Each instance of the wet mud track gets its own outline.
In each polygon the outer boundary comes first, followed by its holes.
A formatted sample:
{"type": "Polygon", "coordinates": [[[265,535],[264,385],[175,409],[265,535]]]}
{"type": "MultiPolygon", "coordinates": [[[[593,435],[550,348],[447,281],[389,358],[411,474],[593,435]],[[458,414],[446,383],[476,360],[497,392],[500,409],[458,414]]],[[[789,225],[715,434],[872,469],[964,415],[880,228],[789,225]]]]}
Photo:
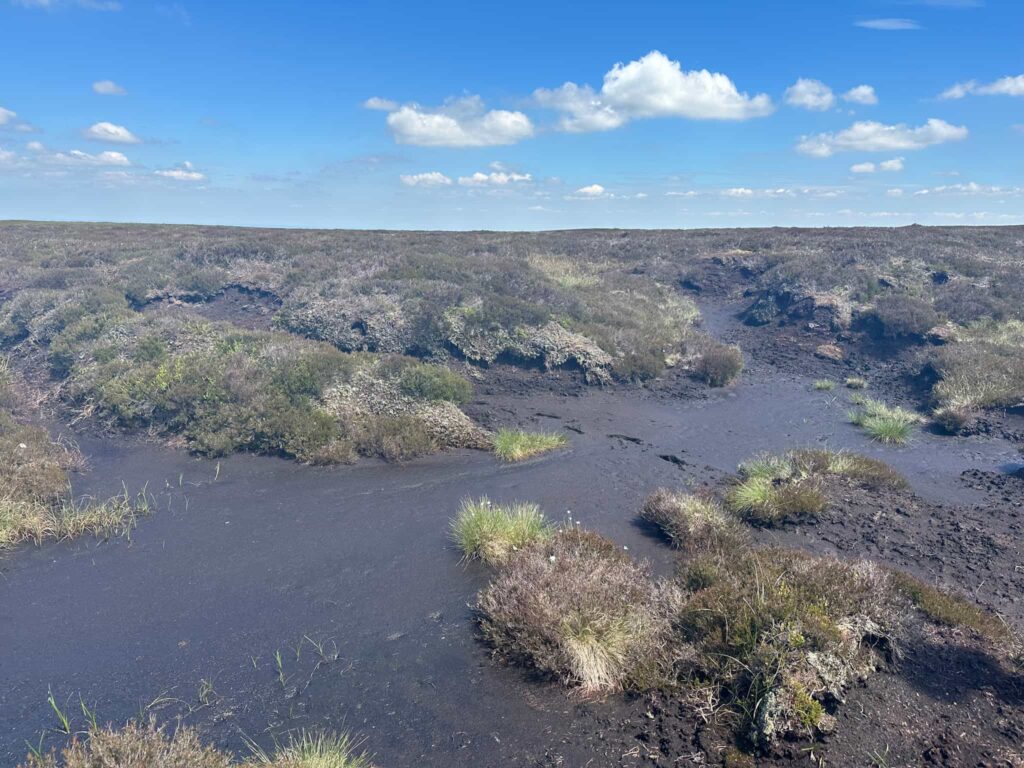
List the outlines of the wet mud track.
{"type": "MultiPolygon", "coordinates": [[[[290,729],[322,727],[352,730],[382,766],[673,765],[674,759],[647,755],[656,729],[678,754],[699,753],[702,746],[680,713],[654,716],[651,700],[584,702],[519,670],[495,665],[475,636],[470,605],[489,576],[483,566],[463,564],[447,541],[448,522],[464,496],[535,500],[554,520],[576,520],[613,538],[665,574],[672,568],[671,552],[634,522],[641,499],[654,487],[712,484],[758,451],[810,447],[856,450],[888,461],[910,479],[918,501],[895,510],[887,499],[851,498],[817,526],[796,526],[761,537],[818,551],[873,557],[962,590],[1007,615],[1021,619],[1020,490],[1006,468],[1020,465],[1015,445],[994,437],[948,437],[922,432],[905,448],[878,447],[845,421],[845,393],[812,392],[809,377],[750,375],[735,388],[692,401],[646,391],[533,392],[520,396],[482,386],[474,410],[491,426],[510,424],[566,431],[570,448],[522,465],[502,465],[485,453],[455,452],[396,467],[367,461],[348,468],[318,469],[250,455],[208,462],[148,443],[81,437],[92,466],[77,490],[102,496],[147,485],[158,506],[127,540],[84,540],[19,550],[0,560],[0,765],[13,765],[53,722],[46,691],[76,712],[80,696],[103,720],[122,721],[143,711],[197,725],[211,741],[244,753],[244,735],[264,744],[290,729]]],[[[982,716],[973,739],[1013,740],[1020,701],[1006,701],[1001,681],[950,702],[929,681],[941,680],[954,660],[926,654],[910,657],[899,674],[875,676],[868,688],[855,690],[841,716],[846,727],[826,745],[844,766],[842,756],[865,755],[865,737],[915,756],[982,716]],[[893,713],[892,707],[918,713],[913,729],[893,713]]]]}

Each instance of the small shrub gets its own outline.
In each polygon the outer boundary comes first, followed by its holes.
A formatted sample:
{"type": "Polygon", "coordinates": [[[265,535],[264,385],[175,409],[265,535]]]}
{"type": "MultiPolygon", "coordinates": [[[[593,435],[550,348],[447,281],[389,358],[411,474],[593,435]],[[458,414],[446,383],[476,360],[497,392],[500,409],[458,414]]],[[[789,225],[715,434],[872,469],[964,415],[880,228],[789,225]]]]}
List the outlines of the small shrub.
{"type": "Polygon", "coordinates": [[[821,379],[813,382],[812,387],[815,391],[831,391],[835,388],[835,384],[833,381],[826,379],[821,379]]]}
{"type": "Polygon", "coordinates": [[[645,568],[632,561],[616,544],[593,533],[574,528],[560,532],[517,555],[480,595],[477,602],[483,634],[501,655],[510,660],[523,662],[591,695],[624,689],[644,690],[664,684],[671,672],[674,651],[670,620],[678,593],[669,587],[653,581],[645,568]]]}
{"type": "Polygon", "coordinates": [[[443,400],[461,404],[468,402],[472,395],[472,386],[467,380],[458,374],[440,366],[424,364],[418,364],[405,368],[400,377],[400,385],[403,392],[412,397],[429,401],[443,400]]]}
{"type": "Polygon", "coordinates": [[[743,356],[740,346],[711,343],[700,354],[696,361],[694,369],[695,374],[707,384],[712,387],[723,387],[734,381],[743,370],[743,356]]]}
{"type": "Polygon", "coordinates": [[[868,384],[867,379],[860,377],[848,377],[845,381],[846,388],[856,390],[861,390],[867,388],[868,384]]]}
{"type": "Polygon", "coordinates": [[[704,552],[733,547],[744,540],[744,534],[734,520],[729,518],[715,499],[659,488],[646,498],[640,513],[642,519],[658,527],[675,547],[691,552],[704,552]]]}
{"type": "Polygon", "coordinates": [[[560,448],[567,444],[567,439],[563,434],[544,432],[529,432],[521,430],[507,429],[500,429],[493,438],[493,449],[496,456],[501,459],[508,462],[518,462],[546,452],[560,448]]]}
{"type": "Polygon", "coordinates": [[[407,461],[436,452],[437,444],[424,423],[412,415],[405,414],[393,416],[376,416],[363,420],[354,430],[354,442],[360,455],[377,457],[394,462],[407,461]]]}
{"type": "Polygon", "coordinates": [[[451,524],[451,537],[467,559],[479,559],[492,566],[505,564],[513,554],[553,535],[554,529],[545,519],[538,506],[534,504],[517,502],[505,505],[495,505],[486,497],[474,500],[468,499],[463,501],[458,514],[451,524]]]}
{"type": "Polygon", "coordinates": [[[891,295],[880,298],[873,309],[872,314],[880,324],[884,335],[892,338],[911,337],[921,337],[941,321],[930,301],[903,294],[905,295],[891,295]]]}

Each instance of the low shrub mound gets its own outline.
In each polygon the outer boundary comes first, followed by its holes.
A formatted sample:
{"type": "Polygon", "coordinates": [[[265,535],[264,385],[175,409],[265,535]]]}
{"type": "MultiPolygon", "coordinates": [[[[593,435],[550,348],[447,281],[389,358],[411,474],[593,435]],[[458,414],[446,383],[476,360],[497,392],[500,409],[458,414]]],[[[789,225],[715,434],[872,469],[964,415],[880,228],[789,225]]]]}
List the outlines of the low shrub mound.
{"type": "Polygon", "coordinates": [[[879,323],[883,335],[892,338],[921,338],[931,329],[940,323],[941,318],[929,300],[904,294],[891,294],[879,298],[871,312],[871,316],[879,323]]]}
{"type": "Polygon", "coordinates": [[[643,690],[663,684],[674,663],[671,624],[679,594],[675,587],[652,580],[646,568],[632,561],[614,542],[580,528],[569,528],[517,554],[479,596],[477,604],[483,634],[501,656],[530,666],[588,694],[602,694],[622,689],[643,690]]]}
{"type": "Polygon", "coordinates": [[[359,750],[349,737],[302,732],[269,754],[253,745],[254,756],[241,762],[234,761],[230,754],[203,744],[194,730],[183,726],[171,732],[151,722],[145,726],[133,722],[120,729],[92,727],[82,736],[75,736],[60,754],[31,755],[18,768],[229,768],[240,765],[253,767],[263,765],[272,768],[373,768],[370,758],[359,750]]]}
{"type": "Polygon", "coordinates": [[[715,498],[659,488],[646,498],[640,513],[641,518],[660,529],[674,546],[691,553],[715,551],[746,542],[745,533],[739,525],[721,506],[715,498]]]}
{"type": "Polygon", "coordinates": [[[743,355],[739,346],[710,342],[699,354],[694,364],[694,374],[711,387],[723,387],[731,383],[738,378],[743,369],[743,355]]]}
{"type": "Polygon", "coordinates": [[[859,407],[849,412],[848,418],[851,423],[862,428],[873,440],[886,444],[902,445],[908,441],[914,430],[924,419],[915,412],[899,407],[890,406],[879,400],[860,396],[855,396],[852,402],[859,407]]]}
{"type": "Polygon", "coordinates": [[[822,450],[796,450],[783,454],[764,454],[740,465],[736,480],[726,494],[726,506],[733,512],[750,522],[771,526],[788,520],[819,517],[828,507],[828,488],[837,481],[851,482],[870,489],[902,490],[908,487],[906,479],[882,461],[855,454],[822,450]]]}
{"type": "Polygon", "coordinates": [[[513,554],[553,535],[555,530],[545,519],[538,506],[534,504],[513,502],[505,505],[493,504],[486,496],[478,499],[467,499],[462,502],[457,516],[452,522],[451,537],[467,559],[478,559],[494,567],[506,563],[513,554]]]}
{"type": "Polygon", "coordinates": [[[864,377],[848,377],[845,381],[846,388],[856,390],[861,390],[867,388],[868,382],[864,377]]]}
{"type": "Polygon", "coordinates": [[[1024,322],[1015,319],[1003,322],[986,321],[958,330],[956,342],[943,347],[935,354],[931,363],[939,378],[932,391],[935,408],[934,417],[949,431],[959,432],[973,425],[982,410],[1009,407],[1024,404],[1024,322]]]}
{"type": "Polygon", "coordinates": [[[712,699],[739,718],[739,734],[755,746],[789,736],[811,736],[831,730],[836,722],[829,713],[842,701],[844,689],[872,672],[879,664],[896,653],[901,632],[899,602],[891,586],[888,572],[868,562],[847,563],[833,558],[818,557],[791,550],[772,548],[712,555],[683,566],[683,577],[693,591],[678,615],[676,625],[683,639],[696,649],[689,672],[690,685],[711,694],[712,699]]]}
{"type": "Polygon", "coordinates": [[[215,323],[167,309],[139,315],[126,309],[120,306],[85,316],[66,303],[51,311],[52,321],[29,332],[49,339],[48,354],[54,374],[67,377],[59,390],[79,418],[92,418],[119,428],[177,438],[198,454],[217,456],[242,451],[290,457],[313,464],[353,463],[359,455],[402,461],[449,447],[488,447],[487,435],[457,408],[472,395],[469,382],[448,369],[402,357],[342,352],[330,345],[276,332],[242,330],[228,323],[215,323]]]}
{"type": "Polygon", "coordinates": [[[836,383],[828,379],[820,379],[813,382],[812,387],[816,391],[833,391],[836,383]]]}
{"type": "Polygon", "coordinates": [[[518,462],[565,446],[568,442],[566,436],[560,433],[542,432],[531,432],[513,429],[501,429],[493,436],[493,451],[499,459],[509,462],[518,462]]]}

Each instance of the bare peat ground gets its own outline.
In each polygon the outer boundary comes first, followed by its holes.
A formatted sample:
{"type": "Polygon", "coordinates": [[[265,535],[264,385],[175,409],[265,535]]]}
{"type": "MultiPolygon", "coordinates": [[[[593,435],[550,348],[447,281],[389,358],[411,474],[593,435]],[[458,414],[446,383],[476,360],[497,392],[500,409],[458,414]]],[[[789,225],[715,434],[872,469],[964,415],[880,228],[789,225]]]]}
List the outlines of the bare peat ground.
{"type": "MultiPolygon", "coordinates": [[[[718,763],[728,736],[658,697],[585,702],[523,670],[497,666],[475,636],[469,604],[490,575],[481,565],[463,565],[446,540],[448,522],[462,497],[535,500],[555,520],[571,518],[613,538],[666,574],[672,567],[671,551],[634,522],[642,497],[655,487],[716,483],[757,451],[810,447],[854,450],[882,458],[909,477],[915,495],[849,495],[818,523],[757,532],[758,539],[894,564],[940,585],[958,588],[1017,623],[1024,624],[1024,557],[1020,551],[1024,482],[1012,474],[1022,461],[1013,434],[1024,429],[1013,414],[993,434],[956,437],[920,432],[906,448],[879,447],[846,422],[845,391],[813,392],[811,380],[850,369],[869,374],[874,394],[912,405],[916,392],[900,361],[860,357],[856,345],[843,365],[814,358],[814,340],[788,328],[748,328],[732,318],[738,301],[701,301],[714,334],[744,344],[749,368],[735,389],[708,391],[672,374],[646,389],[583,387],[572,372],[541,373],[497,365],[484,373],[471,413],[486,424],[565,430],[570,448],[522,465],[501,465],[485,453],[455,452],[396,467],[366,460],[355,467],[322,470],[250,455],[209,462],[141,441],[81,436],[92,466],[78,490],[103,495],[148,483],[160,509],[125,541],[63,543],[4,555],[0,565],[0,765],[13,765],[55,720],[46,699],[48,688],[82,728],[79,698],[116,723],[145,710],[165,720],[180,716],[216,743],[245,753],[243,735],[268,745],[274,736],[302,726],[347,729],[361,736],[381,766],[674,766],[718,763]]],[[[1019,765],[1024,741],[1024,684],[969,649],[954,633],[921,632],[898,667],[853,690],[838,713],[839,731],[824,742],[783,744],[760,765],[801,765],[821,756],[829,766],[1019,765]]]]}

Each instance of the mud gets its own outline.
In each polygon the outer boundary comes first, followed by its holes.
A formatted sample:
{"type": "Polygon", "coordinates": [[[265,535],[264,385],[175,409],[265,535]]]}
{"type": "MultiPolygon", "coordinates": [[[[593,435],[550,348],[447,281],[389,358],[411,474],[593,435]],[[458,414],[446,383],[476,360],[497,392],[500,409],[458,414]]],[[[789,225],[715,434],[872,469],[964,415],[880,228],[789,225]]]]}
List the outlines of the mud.
{"type": "MultiPolygon", "coordinates": [[[[634,521],[641,499],[656,486],[715,485],[751,454],[805,447],[848,449],[884,459],[910,479],[912,494],[848,494],[818,523],[757,532],[758,538],[821,552],[870,557],[959,590],[1019,623],[1024,619],[1020,455],[1017,444],[997,434],[948,436],[922,431],[904,448],[879,447],[846,422],[846,391],[815,392],[810,383],[826,371],[871,370],[873,385],[911,401],[911,390],[898,363],[855,358],[836,365],[794,349],[783,334],[739,325],[733,307],[704,308],[709,327],[748,351],[748,370],[735,388],[708,391],[677,373],[647,387],[584,388],[575,373],[528,371],[497,365],[482,373],[470,411],[481,423],[566,431],[569,448],[520,465],[503,465],[485,453],[457,451],[398,466],[365,461],[353,467],[317,469],[269,458],[237,456],[216,463],[140,440],[80,435],[91,465],[75,490],[100,496],[147,485],[157,508],[126,540],[83,540],[22,549],[0,559],[0,762],[11,766],[53,721],[47,690],[77,713],[79,696],[107,720],[118,722],[143,712],[196,725],[212,742],[245,753],[245,736],[267,746],[275,736],[299,727],[345,728],[361,736],[381,766],[615,766],[715,764],[728,739],[674,703],[657,696],[584,701],[522,670],[497,665],[475,635],[470,604],[490,575],[483,566],[463,563],[447,541],[448,520],[466,495],[535,501],[556,521],[571,518],[608,535],[667,575],[674,565],[669,548],[634,521]]],[[[813,753],[833,765],[1009,765],[1024,736],[1021,682],[956,640],[922,629],[901,664],[850,693],[836,734],[819,743],[792,743],[759,761],[766,765],[806,764],[813,753]]],[[[49,732],[43,744],[59,744],[61,737],[49,732]]]]}

